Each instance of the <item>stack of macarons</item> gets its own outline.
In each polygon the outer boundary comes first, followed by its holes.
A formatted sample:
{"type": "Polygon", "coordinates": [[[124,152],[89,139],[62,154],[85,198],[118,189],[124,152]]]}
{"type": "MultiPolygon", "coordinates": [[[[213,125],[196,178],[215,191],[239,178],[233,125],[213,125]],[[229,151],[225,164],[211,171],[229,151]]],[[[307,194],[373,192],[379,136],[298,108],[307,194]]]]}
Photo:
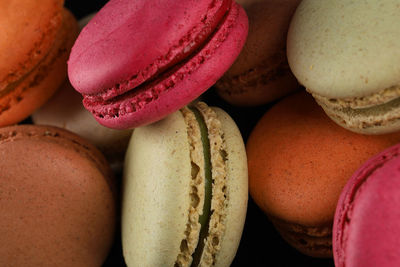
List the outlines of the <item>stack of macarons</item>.
{"type": "Polygon", "coordinates": [[[399,4],[394,0],[384,2],[332,0],[326,3],[318,0],[161,0],[92,0],[89,10],[76,0],[45,0],[38,6],[34,0],[0,0],[0,28],[4,38],[0,38],[0,231],[0,266],[366,266],[398,266],[400,262],[397,250],[400,234],[398,204],[400,186],[398,182],[400,131],[398,116],[398,89],[400,82],[398,39],[400,33],[399,4]]]}

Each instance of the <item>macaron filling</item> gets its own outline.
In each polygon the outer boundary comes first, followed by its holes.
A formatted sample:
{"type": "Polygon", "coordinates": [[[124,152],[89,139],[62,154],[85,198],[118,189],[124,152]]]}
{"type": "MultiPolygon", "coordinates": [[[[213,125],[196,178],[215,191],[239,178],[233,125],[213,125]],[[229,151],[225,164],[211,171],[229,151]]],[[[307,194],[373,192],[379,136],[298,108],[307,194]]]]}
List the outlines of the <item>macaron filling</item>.
{"type": "Polygon", "coordinates": [[[196,211],[189,214],[189,221],[185,232],[187,236],[181,243],[181,252],[178,256],[175,266],[197,266],[205,264],[208,266],[212,264],[219,249],[219,239],[221,238],[224,228],[222,223],[225,217],[224,208],[227,199],[225,182],[226,178],[225,162],[222,135],[219,121],[216,123],[216,114],[203,103],[198,103],[193,107],[188,108],[186,107],[181,110],[188,125],[188,135],[196,133],[198,140],[202,140],[199,148],[199,142],[191,143],[191,154],[197,153],[201,150],[203,159],[196,160],[197,155],[191,155],[192,163],[192,180],[200,177],[204,180],[195,182],[192,188],[197,187],[194,191],[198,196],[198,201],[192,203],[193,207],[196,211]],[[216,133],[209,128],[217,123],[216,133]],[[198,166],[198,163],[192,161],[199,161],[203,163],[202,167],[198,166]],[[206,115],[212,111],[211,117],[206,115]],[[193,218],[197,218],[197,221],[193,222],[193,218]],[[217,153],[220,157],[215,157],[217,153]],[[197,210],[197,205],[201,206],[197,210]]]}
{"type": "Polygon", "coordinates": [[[203,147],[204,160],[205,182],[205,195],[203,209],[203,213],[199,217],[199,222],[201,226],[199,236],[199,242],[195,251],[192,257],[193,261],[191,266],[198,266],[200,262],[201,255],[202,255],[205,243],[204,243],[208,233],[208,229],[210,218],[211,209],[212,189],[212,181],[211,163],[210,148],[210,143],[208,137],[208,132],[207,127],[202,116],[199,111],[195,108],[191,107],[190,109],[194,114],[197,121],[199,125],[203,147]]]}
{"type": "Polygon", "coordinates": [[[215,16],[207,23],[205,28],[194,38],[195,42],[187,44],[183,47],[177,43],[178,49],[175,56],[171,55],[174,58],[166,63],[153,63],[148,67],[155,69],[141,73],[133,75],[131,80],[122,82],[100,94],[84,94],[83,104],[96,117],[102,119],[113,118],[134,112],[143,108],[146,104],[158,99],[160,95],[170,90],[193,73],[211,57],[221,45],[229,35],[232,28],[235,24],[239,13],[239,7],[235,2],[229,1],[218,1],[220,8],[217,16],[215,16]],[[159,68],[158,64],[162,65],[159,68]]]}

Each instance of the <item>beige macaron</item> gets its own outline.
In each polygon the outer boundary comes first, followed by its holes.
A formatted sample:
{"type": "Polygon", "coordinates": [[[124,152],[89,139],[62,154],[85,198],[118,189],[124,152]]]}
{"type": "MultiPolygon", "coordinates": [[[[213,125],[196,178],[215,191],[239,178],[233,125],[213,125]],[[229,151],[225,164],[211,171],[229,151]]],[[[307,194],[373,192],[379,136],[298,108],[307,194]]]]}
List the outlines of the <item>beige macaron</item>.
{"type": "Polygon", "coordinates": [[[200,102],[190,107],[186,107],[153,124],[135,129],[126,154],[124,173],[122,203],[122,242],[124,258],[128,266],[229,266],[235,256],[240,240],[244,224],[248,197],[248,180],[246,156],[243,140],[235,123],[225,112],[218,108],[211,108],[200,102]]]}
{"type": "Polygon", "coordinates": [[[334,121],[345,128],[355,132],[370,134],[378,134],[396,131],[400,129],[400,53],[399,45],[400,41],[400,5],[398,0],[372,1],[357,1],[335,0],[328,1],[312,0],[303,0],[297,9],[292,19],[287,38],[287,50],[289,64],[295,76],[306,88],[334,121]]]}

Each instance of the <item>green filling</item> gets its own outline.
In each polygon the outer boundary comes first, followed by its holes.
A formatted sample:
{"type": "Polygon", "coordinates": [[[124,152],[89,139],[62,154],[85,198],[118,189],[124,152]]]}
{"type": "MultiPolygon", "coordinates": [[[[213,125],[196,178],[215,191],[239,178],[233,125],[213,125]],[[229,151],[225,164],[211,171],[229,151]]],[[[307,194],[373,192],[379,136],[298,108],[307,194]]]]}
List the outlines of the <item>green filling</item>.
{"type": "Polygon", "coordinates": [[[191,266],[199,266],[201,256],[205,245],[205,240],[207,236],[208,232],[210,217],[211,210],[212,188],[212,181],[211,162],[210,145],[208,137],[208,130],[205,122],[201,114],[197,109],[193,107],[189,107],[194,114],[199,126],[201,134],[201,138],[203,146],[204,161],[205,181],[205,197],[204,201],[203,212],[201,216],[199,216],[199,222],[201,225],[199,236],[199,242],[193,254],[193,261],[191,266]]]}

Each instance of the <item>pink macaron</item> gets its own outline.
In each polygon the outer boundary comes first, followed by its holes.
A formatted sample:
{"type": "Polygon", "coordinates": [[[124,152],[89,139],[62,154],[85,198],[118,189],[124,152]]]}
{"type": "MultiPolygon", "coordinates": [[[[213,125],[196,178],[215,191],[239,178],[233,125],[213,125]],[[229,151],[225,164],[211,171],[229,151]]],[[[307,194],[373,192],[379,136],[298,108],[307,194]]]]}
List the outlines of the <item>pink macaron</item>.
{"type": "Polygon", "coordinates": [[[399,253],[400,241],[400,143],[386,150],[370,159],[360,168],[355,173],[345,186],[338,201],[333,228],[333,250],[335,266],[340,267],[351,267],[356,266],[369,267],[376,266],[383,267],[400,266],[400,253],[399,253]]]}
{"type": "Polygon", "coordinates": [[[232,0],[195,0],[177,1],[169,0],[159,1],[139,0],[135,1],[125,0],[110,0],[97,14],[81,32],[72,49],[68,63],[68,73],[72,86],[84,96],[83,104],[93,115],[98,122],[107,127],[119,129],[134,128],[156,121],[177,110],[195,99],[215,83],[232,64],[243,46],[247,35],[248,27],[248,20],[244,10],[232,0]]]}

